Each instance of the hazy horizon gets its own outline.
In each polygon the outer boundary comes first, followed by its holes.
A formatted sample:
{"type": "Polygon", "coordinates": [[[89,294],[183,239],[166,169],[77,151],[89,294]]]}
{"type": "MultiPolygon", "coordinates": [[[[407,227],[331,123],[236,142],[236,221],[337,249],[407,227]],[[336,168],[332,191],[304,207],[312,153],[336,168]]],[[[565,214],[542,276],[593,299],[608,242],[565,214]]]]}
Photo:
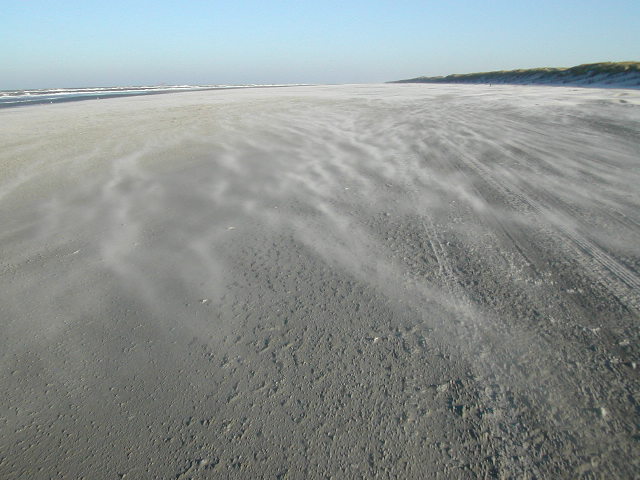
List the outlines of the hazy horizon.
{"type": "Polygon", "coordinates": [[[428,2],[350,2],[346,5],[336,1],[302,5],[290,1],[278,2],[208,3],[198,2],[185,6],[173,1],[124,3],[68,2],[53,9],[41,0],[13,3],[4,7],[3,36],[7,48],[0,55],[5,74],[0,79],[0,90],[140,85],[281,84],[309,83],[320,84],[376,83],[412,77],[540,67],[567,67],[587,63],[636,60],[640,34],[634,23],[640,16],[640,5],[630,1],[617,1],[606,5],[595,2],[508,2],[501,0],[482,6],[470,1],[444,5],[428,2]]]}

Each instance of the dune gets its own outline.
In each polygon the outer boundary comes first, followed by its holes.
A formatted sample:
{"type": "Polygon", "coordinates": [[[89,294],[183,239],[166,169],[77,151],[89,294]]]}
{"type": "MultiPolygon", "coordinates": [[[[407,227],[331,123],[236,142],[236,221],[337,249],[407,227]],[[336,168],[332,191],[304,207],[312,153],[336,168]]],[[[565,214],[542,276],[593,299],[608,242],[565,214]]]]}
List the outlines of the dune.
{"type": "Polygon", "coordinates": [[[585,64],[567,68],[549,68],[549,67],[463,74],[456,74],[434,77],[420,77],[392,82],[389,83],[458,83],[481,84],[544,85],[552,85],[609,88],[640,88],[640,62],[600,62],[602,63],[585,64]]]}

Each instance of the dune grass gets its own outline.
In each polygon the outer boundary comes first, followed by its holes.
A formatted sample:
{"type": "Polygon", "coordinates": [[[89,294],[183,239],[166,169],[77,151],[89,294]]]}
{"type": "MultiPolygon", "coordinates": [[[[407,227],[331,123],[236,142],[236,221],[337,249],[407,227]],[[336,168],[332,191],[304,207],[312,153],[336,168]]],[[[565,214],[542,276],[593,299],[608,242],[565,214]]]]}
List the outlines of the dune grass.
{"type": "Polygon", "coordinates": [[[511,83],[520,84],[524,83],[559,84],[588,84],[592,83],[611,84],[623,83],[627,86],[640,86],[640,62],[629,61],[627,62],[605,62],[586,64],[570,67],[550,67],[482,72],[463,74],[452,74],[447,76],[427,77],[420,77],[396,81],[388,83],[511,83]]]}

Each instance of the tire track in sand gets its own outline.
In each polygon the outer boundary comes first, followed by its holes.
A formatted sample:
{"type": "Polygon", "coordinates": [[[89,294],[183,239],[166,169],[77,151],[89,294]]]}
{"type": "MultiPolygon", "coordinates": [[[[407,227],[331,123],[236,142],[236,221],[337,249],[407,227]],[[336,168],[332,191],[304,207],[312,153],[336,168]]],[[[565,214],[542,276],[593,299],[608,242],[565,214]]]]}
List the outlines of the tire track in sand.
{"type": "MultiPolygon", "coordinates": [[[[485,359],[477,357],[475,365],[470,365],[475,377],[471,384],[465,383],[466,403],[481,405],[488,411],[500,412],[500,418],[487,418],[486,422],[477,423],[472,420],[468,426],[469,430],[493,438],[509,438],[509,441],[494,445],[494,472],[500,472],[506,478],[522,478],[532,473],[536,479],[540,474],[538,466],[525,448],[518,449],[518,455],[512,456],[513,449],[536,436],[529,431],[518,410],[513,406],[509,397],[511,389],[509,379],[513,374],[503,368],[502,364],[487,364],[485,359]],[[494,372],[490,375],[494,380],[490,389],[486,384],[488,371],[494,372]]],[[[454,262],[450,257],[446,242],[439,232],[439,227],[430,212],[422,210],[419,214],[419,222],[427,236],[428,242],[437,261],[440,284],[448,296],[445,308],[455,315],[457,322],[453,324],[442,324],[442,334],[454,348],[463,354],[472,344],[477,346],[491,344],[493,349],[503,350],[503,345],[496,345],[491,335],[496,326],[478,327],[472,312],[482,315],[455,271],[454,262]]],[[[415,181],[410,167],[418,168],[421,161],[421,155],[409,155],[406,160],[397,159],[397,174],[403,188],[413,205],[419,204],[420,190],[415,181]],[[416,165],[408,165],[412,159],[416,165]]],[[[422,279],[420,272],[409,272],[416,279],[422,279]]],[[[455,404],[455,398],[461,401],[463,394],[459,392],[460,397],[451,397],[455,404]]]]}
{"type": "Polygon", "coordinates": [[[560,244],[570,249],[576,259],[593,278],[597,282],[603,285],[624,305],[640,313],[640,299],[637,292],[640,292],[640,278],[601,248],[580,233],[567,227],[560,222],[552,220],[554,217],[552,208],[534,199],[530,193],[514,185],[499,181],[477,160],[470,155],[461,153],[461,161],[468,166],[488,185],[504,198],[508,204],[520,213],[531,212],[540,220],[547,233],[552,236],[558,236],[567,240],[560,244]]]}

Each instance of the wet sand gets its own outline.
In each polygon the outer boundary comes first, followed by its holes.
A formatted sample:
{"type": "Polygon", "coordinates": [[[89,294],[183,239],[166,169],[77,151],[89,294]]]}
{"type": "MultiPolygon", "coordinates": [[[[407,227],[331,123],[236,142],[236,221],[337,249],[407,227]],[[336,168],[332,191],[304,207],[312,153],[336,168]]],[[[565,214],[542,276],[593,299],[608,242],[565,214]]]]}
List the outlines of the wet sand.
{"type": "Polygon", "coordinates": [[[640,91],[541,87],[450,85],[361,85],[198,92],[0,110],[0,400],[0,477],[8,479],[99,478],[632,478],[640,468],[638,337],[640,295],[640,91]]]}

